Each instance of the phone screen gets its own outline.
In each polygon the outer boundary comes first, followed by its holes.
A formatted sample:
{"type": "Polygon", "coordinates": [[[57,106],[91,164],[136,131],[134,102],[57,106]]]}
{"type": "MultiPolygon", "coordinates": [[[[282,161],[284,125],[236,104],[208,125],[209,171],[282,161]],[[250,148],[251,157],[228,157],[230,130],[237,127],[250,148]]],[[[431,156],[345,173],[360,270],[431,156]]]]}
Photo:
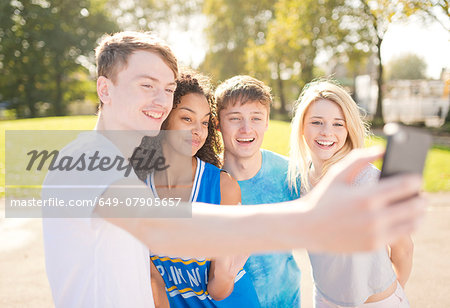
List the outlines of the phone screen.
{"type": "Polygon", "coordinates": [[[432,143],[431,135],[425,131],[420,129],[403,126],[393,123],[385,124],[384,131],[388,138],[387,145],[380,178],[388,177],[398,174],[411,173],[422,174],[427,153],[432,143]]]}

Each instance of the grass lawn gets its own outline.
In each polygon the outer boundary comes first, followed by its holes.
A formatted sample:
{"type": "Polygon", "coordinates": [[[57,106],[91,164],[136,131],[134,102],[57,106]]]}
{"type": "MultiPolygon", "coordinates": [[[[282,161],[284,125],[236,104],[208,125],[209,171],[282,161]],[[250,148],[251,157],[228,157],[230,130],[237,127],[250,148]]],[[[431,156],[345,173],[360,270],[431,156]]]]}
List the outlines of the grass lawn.
{"type": "Polygon", "coordinates": [[[9,121],[0,121],[0,197],[4,197],[5,186],[5,131],[8,130],[90,130],[94,128],[96,121],[96,116],[75,116],[73,117],[55,117],[43,118],[25,119],[9,121]]]}
{"type": "MultiPolygon", "coordinates": [[[[42,118],[7,121],[0,121],[0,196],[4,196],[5,172],[5,130],[89,130],[93,128],[96,120],[96,116],[77,116],[75,117],[64,117],[42,118]]],[[[426,163],[424,174],[425,178],[424,189],[429,192],[446,191],[450,191],[450,148],[444,147],[436,146],[429,152],[426,163]]],[[[268,132],[266,133],[263,145],[264,148],[284,155],[288,155],[288,148],[290,129],[289,123],[278,121],[271,121],[268,132]]],[[[367,145],[385,144],[385,140],[378,137],[374,137],[367,141],[367,145]]],[[[379,168],[382,162],[377,162],[379,168]]]]}
{"type": "MultiPolygon", "coordinates": [[[[424,171],[424,190],[428,192],[450,191],[450,147],[434,146],[428,154],[424,171]]],[[[265,135],[263,144],[263,148],[285,155],[287,155],[289,150],[290,126],[289,123],[277,121],[270,121],[269,130],[265,135]]],[[[366,140],[366,145],[385,145],[386,141],[382,138],[375,136],[366,140]]],[[[378,161],[374,164],[379,168],[381,168],[381,161],[378,161]]]]}

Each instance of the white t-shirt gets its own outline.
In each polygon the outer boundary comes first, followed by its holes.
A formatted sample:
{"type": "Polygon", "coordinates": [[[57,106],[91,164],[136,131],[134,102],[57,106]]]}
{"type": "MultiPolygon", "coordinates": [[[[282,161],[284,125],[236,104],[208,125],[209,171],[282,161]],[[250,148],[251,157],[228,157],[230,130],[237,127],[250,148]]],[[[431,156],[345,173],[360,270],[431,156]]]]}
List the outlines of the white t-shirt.
{"type": "MultiPolygon", "coordinates": [[[[47,273],[56,307],[154,307],[150,281],[149,249],[138,240],[128,233],[103,219],[91,217],[93,207],[76,209],[75,216],[85,216],[85,218],[43,218],[43,231],[47,273]]],[[[107,171],[96,170],[92,171],[52,171],[48,173],[43,187],[42,198],[56,197],[67,201],[71,199],[86,200],[92,200],[100,196],[109,185],[124,177],[124,173],[115,168],[107,171]],[[55,189],[54,185],[84,185],[89,188],[79,188],[55,189]]],[[[80,134],[77,139],[61,151],[59,157],[64,156],[80,157],[84,152],[87,158],[99,150],[100,155],[109,157],[122,156],[116,147],[106,138],[94,131],[80,134]]],[[[135,176],[134,171],[129,176],[135,176]]]]}

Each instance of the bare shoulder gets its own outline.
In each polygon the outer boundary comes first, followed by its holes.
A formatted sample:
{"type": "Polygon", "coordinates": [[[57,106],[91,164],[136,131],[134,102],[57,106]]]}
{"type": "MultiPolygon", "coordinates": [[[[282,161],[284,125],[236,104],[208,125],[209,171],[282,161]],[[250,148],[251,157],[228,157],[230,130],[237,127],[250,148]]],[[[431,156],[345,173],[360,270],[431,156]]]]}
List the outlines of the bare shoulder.
{"type": "Polygon", "coordinates": [[[222,171],[220,174],[220,178],[221,200],[221,204],[237,204],[241,202],[241,193],[240,188],[238,183],[229,173],[222,171]]]}
{"type": "Polygon", "coordinates": [[[222,171],[220,174],[220,183],[221,191],[225,191],[230,193],[235,192],[241,193],[240,191],[240,187],[236,179],[233,178],[229,173],[222,171]]]}

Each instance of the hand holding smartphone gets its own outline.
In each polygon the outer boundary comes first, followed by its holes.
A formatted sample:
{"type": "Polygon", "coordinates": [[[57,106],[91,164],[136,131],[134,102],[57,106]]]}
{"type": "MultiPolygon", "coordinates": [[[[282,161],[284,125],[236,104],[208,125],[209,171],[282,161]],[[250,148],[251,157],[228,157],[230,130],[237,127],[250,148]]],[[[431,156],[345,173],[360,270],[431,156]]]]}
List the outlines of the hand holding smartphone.
{"type": "Polygon", "coordinates": [[[432,143],[432,139],[430,134],[420,129],[403,126],[395,123],[389,123],[384,126],[384,131],[388,138],[387,145],[381,172],[380,178],[383,178],[399,174],[413,173],[422,175],[426,157],[429,149],[432,143]]]}

